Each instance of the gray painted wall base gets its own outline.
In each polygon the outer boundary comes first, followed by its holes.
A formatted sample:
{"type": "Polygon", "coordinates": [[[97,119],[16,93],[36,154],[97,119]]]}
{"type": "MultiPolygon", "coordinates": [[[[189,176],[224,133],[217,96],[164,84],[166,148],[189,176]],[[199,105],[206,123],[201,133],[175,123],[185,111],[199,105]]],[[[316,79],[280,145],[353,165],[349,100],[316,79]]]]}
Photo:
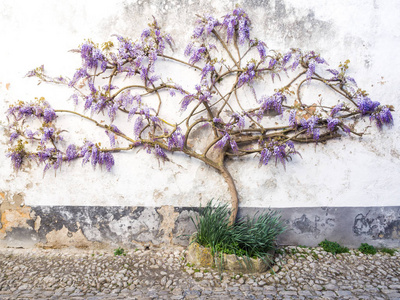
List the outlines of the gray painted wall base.
{"type": "MultiPolygon", "coordinates": [[[[195,230],[190,217],[195,215],[199,208],[191,208],[166,206],[160,207],[106,207],[72,206],[33,206],[25,209],[30,209],[29,214],[19,214],[22,219],[18,220],[14,213],[12,222],[0,223],[0,245],[11,247],[45,247],[54,248],[70,246],[89,248],[97,248],[112,247],[120,245],[130,248],[163,244],[176,244],[184,246],[188,244],[189,237],[195,230]]],[[[375,246],[400,247],[400,206],[396,207],[335,207],[285,208],[275,209],[280,212],[287,227],[286,232],[279,237],[277,244],[315,246],[324,239],[336,241],[345,246],[356,248],[364,241],[375,246]]],[[[239,217],[247,215],[251,216],[264,210],[260,208],[239,208],[239,217]]],[[[13,211],[2,211],[1,220],[9,220],[6,213],[10,215],[13,211]]]]}

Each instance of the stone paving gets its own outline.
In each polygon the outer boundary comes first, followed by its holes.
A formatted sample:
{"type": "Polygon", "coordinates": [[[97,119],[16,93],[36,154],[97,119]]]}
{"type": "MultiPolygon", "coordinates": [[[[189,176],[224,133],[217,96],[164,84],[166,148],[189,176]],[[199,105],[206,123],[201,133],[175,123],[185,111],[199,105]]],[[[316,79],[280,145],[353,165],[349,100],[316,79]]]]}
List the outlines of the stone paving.
{"type": "Polygon", "coordinates": [[[318,248],[285,247],[281,249],[273,269],[263,274],[239,274],[220,272],[215,269],[196,268],[185,261],[185,249],[176,248],[152,248],[148,250],[129,250],[126,255],[114,256],[113,251],[68,249],[53,250],[35,249],[0,249],[0,299],[400,299],[400,252],[396,252],[394,256],[387,254],[366,255],[353,250],[346,254],[333,255],[318,248]]]}

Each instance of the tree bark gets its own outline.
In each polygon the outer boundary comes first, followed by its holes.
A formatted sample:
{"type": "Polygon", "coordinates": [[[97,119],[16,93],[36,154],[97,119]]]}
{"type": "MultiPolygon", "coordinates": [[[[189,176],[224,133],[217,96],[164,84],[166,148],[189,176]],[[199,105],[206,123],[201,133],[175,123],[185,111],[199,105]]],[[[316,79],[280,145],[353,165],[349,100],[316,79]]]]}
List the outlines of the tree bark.
{"type": "Polygon", "coordinates": [[[238,195],[234,181],[234,180],[230,173],[224,165],[222,165],[219,169],[225,180],[228,185],[228,189],[231,197],[231,214],[229,220],[229,225],[233,225],[235,221],[237,216],[239,199],[238,200],[238,195]]]}

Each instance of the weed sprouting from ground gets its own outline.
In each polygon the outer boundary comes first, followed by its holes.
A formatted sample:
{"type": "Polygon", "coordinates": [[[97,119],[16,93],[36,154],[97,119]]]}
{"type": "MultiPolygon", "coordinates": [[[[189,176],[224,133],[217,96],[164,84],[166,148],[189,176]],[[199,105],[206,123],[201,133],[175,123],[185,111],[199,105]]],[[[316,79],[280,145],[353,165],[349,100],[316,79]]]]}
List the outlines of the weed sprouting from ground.
{"type": "Polygon", "coordinates": [[[118,248],[114,250],[114,256],[119,256],[123,255],[126,256],[125,250],[123,248],[119,247],[118,248]]]}
{"type": "Polygon", "coordinates": [[[333,254],[348,253],[349,251],[350,250],[346,247],[341,246],[341,245],[336,242],[332,242],[325,239],[325,240],[318,244],[319,246],[323,248],[324,251],[329,252],[333,254]]]}
{"type": "Polygon", "coordinates": [[[380,248],[379,251],[385,253],[389,254],[389,255],[393,256],[394,254],[397,250],[389,248],[383,247],[384,248],[380,248]]]}
{"type": "Polygon", "coordinates": [[[377,251],[375,247],[366,243],[362,243],[358,249],[358,250],[364,254],[369,254],[373,255],[377,253],[377,251]]]}

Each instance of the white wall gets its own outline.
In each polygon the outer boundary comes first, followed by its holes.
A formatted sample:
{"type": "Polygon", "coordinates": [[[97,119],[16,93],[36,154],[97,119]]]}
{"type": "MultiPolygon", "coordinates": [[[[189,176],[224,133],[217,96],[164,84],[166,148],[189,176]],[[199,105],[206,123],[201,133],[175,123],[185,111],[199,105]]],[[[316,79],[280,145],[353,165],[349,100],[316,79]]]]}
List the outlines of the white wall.
{"type": "MultiPolygon", "coordinates": [[[[71,76],[81,61],[78,55],[67,52],[89,38],[96,42],[108,41],[113,33],[136,38],[154,15],[165,29],[175,38],[176,48],[175,54],[183,58],[183,50],[190,38],[194,26],[195,14],[210,13],[220,17],[232,10],[235,4],[228,1],[152,1],[18,1],[0,1],[0,56],[3,62],[0,71],[0,111],[4,112],[10,104],[17,100],[32,100],[43,95],[55,108],[72,107],[68,101],[71,90],[44,84],[38,86],[36,79],[22,77],[30,70],[43,64],[50,74],[71,76]]],[[[400,137],[398,112],[394,112],[394,127],[380,131],[373,126],[361,140],[356,137],[344,137],[326,144],[298,146],[303,158],[296,157],[287,165],[286,172],[281,165],[258,168],[258,158],[229,162],[228,167],[236,181],[242,206],[257,207],[384,206],[398,206],[400,197],[400,163],[400,137]]],[[[286,0],[264,1],[241,1],[253,22],[253,35],[265,41],[271,49],[285,50],[292,47],[318,51],[334,67],[346,59],[351,59],[351,74],[363,88],[368,90],[373,100],[400,107],[399,73],[400,59],[397,52],[400,47],[399,20],[400,4],[397,0],[377,1],[325,1],[286,0]]],[[[50,171],[42,179],[42,168],[33,164],[17,173],[13,172],[9,159],[5,158],[7,138],[0,129],[0,190],[9,194],[24,193],[26,205],[101,205],[158,206],[162,205],[195,206],[212,198],[228,199],[226,186],[221,176],[198,161],[179,155],[169,155],[171,162],[161,163],[143,151],[115,155],[116,164],[112,172],[93,170],[89,164],[82,168],[80,161],[64,167],[55,175],[50,171]]],[[[94,138],[98,133],[104,138],[103,132],[92,132],[88,123],[78,121],[75,117],[63,118],[58,120],[71,126],[70,135],[76,132],[94,138]]],[[[6,124],[5,115],[1,112],[0,121],[6,124]]],[[[368,126],[370,120],[366,119],[361,122],[368,126]]]]}

